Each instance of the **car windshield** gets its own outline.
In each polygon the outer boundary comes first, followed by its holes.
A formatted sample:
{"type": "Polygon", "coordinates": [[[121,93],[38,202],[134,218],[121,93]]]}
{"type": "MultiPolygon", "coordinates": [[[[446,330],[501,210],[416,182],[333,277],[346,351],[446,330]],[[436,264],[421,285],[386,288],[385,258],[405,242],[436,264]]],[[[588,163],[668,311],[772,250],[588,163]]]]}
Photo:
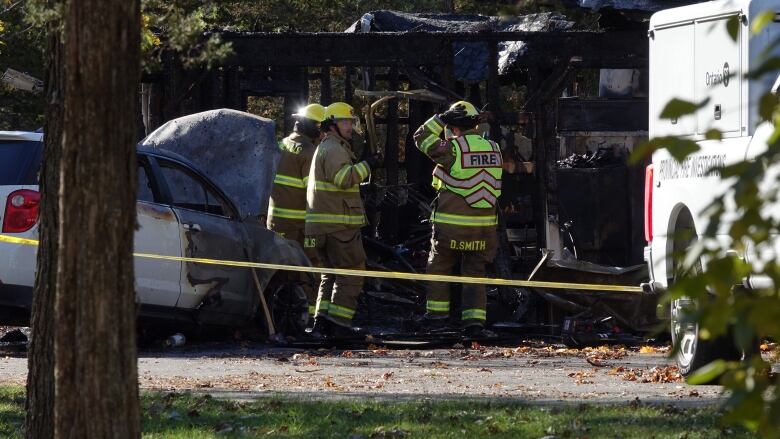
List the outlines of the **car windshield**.
{"type": "Polygon", "coordinates": [[[38,184],[37,174],[40,166],[42,142],[36,141],[0,140],[0,185],[34,185],[38,184]]]}

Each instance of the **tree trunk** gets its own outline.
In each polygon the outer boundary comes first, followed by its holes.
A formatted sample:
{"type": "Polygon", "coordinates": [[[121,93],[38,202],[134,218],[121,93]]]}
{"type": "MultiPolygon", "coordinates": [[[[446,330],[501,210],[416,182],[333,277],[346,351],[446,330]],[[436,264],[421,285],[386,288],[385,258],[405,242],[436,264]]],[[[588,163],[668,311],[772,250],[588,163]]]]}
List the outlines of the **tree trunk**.
{"type": "Polygon", "coordinates": [[[40,243],[38,249],[36,279],[33,297],[31,320],[32,336],[29,348],[26,409],[27,414],[25,430],[27,439],[44,439],[53,437],[54,427],[53,405],[54,399],[54,304],[57,267],[59,166],[61,149],[64,81],[62,69],[62,51],[60,21],[54,21],[47,25],[48,37],[47,48],[49,55],[45,84],[46,107],[45,112],[46,128],[44,138],[44,149],[40,177],[41,204],[40,209],[39,234],[40,243]]]}
{"type": "Polygon", "coordinates": [[[64,11],[65,31],[65,101],[60,183],[58,264],[56,306],[54,423],[56,438],[140,438],[135,331],[136,316],[132,250],[136,218],[135,206],[137,169],[135,152],[137,93],[140,76],[140,17],[139,0],[68,0],[64,11]]]}

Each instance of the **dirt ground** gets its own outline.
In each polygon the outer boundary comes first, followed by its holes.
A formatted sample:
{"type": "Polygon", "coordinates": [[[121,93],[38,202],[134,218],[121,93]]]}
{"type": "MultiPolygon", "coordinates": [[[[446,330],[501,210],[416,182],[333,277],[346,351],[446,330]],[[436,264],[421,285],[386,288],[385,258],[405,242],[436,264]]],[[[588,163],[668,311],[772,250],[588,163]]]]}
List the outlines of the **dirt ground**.
{"type": "MultiPolygon", "coordinates": [[[[448,349],[419,350],[389,349],[372,346],[362,350],[314,350],[269,348],[261,345],[228,343],[189,345],[176,349],[143,351],[139,355],[139,381],[142,389],[166,391],[193,391],[244,399],[275,395],[310,398],[376,397],[381,398],[503,398],[539,403],[609,403],[634,402],[685,405],[715,404],[722,397],[720,386],[687,386],[668,357],[668,347],[647,347],[638,348],[608,347],[572,349],[531,340],[512,347],[485,347],[475,343],[467,346],[456,344],[448,349]]],[[[26,359],[22,356],[0,357],[0,383],[23,385],[26,377],[26,359]]]]}

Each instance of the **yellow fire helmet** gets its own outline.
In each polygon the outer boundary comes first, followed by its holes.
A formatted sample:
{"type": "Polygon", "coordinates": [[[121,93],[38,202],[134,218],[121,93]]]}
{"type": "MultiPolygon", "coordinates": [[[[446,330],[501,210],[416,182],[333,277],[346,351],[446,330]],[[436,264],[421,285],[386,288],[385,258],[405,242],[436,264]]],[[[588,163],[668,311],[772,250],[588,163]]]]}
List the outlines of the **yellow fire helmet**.
{"type": "Polygon", "coordinates": [[[449,109],[452,110],[456,109],[459,107],[464,107],[467,116],[479,116],[479,112],[476,107],[472,104],[466,101],[458,101],[451,105],[449,109]]]}
{"type": "Polygon", "coordinates": [[[301,108],[297,112],[292,114],[292,116],[309,119],[318,122],[318,123],[324,121],[326,118],[326,108],[321,105],[316,103],[313,103],[301,108]]]}
{"type": "Polygon", "coordinates": [[[334,120],[345,119],[357,119],[354,109],[351,105],[343,102],[335,102],[325,107],[325,118],[333,118],[334,120]]]}
{"type": "Polygon", "coordinates": [[[362,128],[360,124],[360,119],[356,114],[354,108],[350,105],[344,102],[335,102],[325,107],[325,119],[339,120],[346,119],[350,119],[354,121],[354,128],[358,133],[362,133],[362,128]]]}

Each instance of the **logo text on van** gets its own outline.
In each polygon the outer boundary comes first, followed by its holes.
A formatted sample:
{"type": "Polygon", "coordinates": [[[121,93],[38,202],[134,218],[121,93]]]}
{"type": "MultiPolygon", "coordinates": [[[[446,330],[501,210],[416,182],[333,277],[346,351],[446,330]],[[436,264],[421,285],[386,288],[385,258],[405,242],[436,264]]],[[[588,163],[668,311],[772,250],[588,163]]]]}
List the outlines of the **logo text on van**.
{"type": "Polygon", "coordinates": [[[727,87],[729,84],[731,74],[730,73],[730,68],[728,62],[726,62],[720,71],[717,70],[713,72],[705,72],[705,82],[706,86],[714,86],[718,85],[722,83],[724,87],[727,87]]]}
{"type": "Polygon", "coordinates": [[[720,169],[725,166],[726,154],[718,155],[702,155],[690,156],[681,162],[673,158],[665,159],[660,161],[657,168],[658,176],[658,180],[667,180],[689,178],[716,177],[720,176],[720,169]]]}

